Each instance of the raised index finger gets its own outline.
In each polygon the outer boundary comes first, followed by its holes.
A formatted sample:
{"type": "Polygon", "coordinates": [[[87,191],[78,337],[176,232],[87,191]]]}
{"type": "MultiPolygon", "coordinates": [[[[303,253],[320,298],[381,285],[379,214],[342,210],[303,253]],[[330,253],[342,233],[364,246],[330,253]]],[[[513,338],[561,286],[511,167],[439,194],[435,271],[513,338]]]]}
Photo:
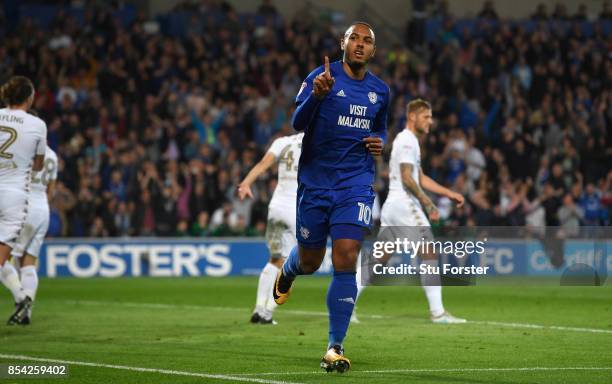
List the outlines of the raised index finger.
{"type": "Polygon", "coordinates": [[[325,73],[326,75],[330,75],[330,65],[328,56],[325,56],[324,63],[325,73]]]}

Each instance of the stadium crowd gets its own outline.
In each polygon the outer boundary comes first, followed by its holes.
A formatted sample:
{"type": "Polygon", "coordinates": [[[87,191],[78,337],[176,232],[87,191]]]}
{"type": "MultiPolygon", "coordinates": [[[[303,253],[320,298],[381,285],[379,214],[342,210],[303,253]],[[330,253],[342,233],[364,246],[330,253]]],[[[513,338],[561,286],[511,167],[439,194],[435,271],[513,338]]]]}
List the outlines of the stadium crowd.
{"type": "MultiPolygon", "coordinates": [[[[339,59],[340,28],[306,17],[284,20],[268,0],[256,12],[265,22],[243,21],[230,5],[215,1],[203,1],[195,8],[186,3],[179,8],[192,13],[185,38],[157,33],[140,15],[126,28],[106,10],[86,9],[84,23],[77,23],[72,16],[60,11],[46,30],[23,17],[16,30],[7,31],[0,13],[0,81],[13,74],[29,76],[38,88],[34,109],[48,124],[48,143],[61,157],[59,179],[51,204],[52,216],[49,236],[259,236],[265,229],[267,205],[276,183],[274,170],[256,184],[255,199],[240,202],[235,187],[276,137],[293,133],[289,123],[295,96],[306,73],[321,64],[324,55],[339,59]],[[221,14],[221,21],[208,17],[209,13],[221,14]]],[[[571,229],[584,225],[609,225],[612,202],[611,140],[612,100],[612,38],[594,21],[592,34],[585,34],[577,23],[565,30],[540,21],[554,19],[575,20],[538,7],[533,19],[539,22],[533,31],[499,19],[492,4],[486,4],[474,30],[458,30],[455,19],[443,9],[434,10],[443,23],[439,35],[429,42],[408,40],[405,45],[379,51],[370,69],[390,84],[392,95],[386,157],[379,162],[378,195],[383,202],[388,186],[387,156],[394,136],[404,125],[405,103],[418,96],[432,101],[437,125],[423,143],[423,168],[428,174],[466,196],[467,204],[458,210],[445,199],[438,199],[443,225],[560,225],[571,229]]],[[[606,3],[599,19],[611,20],[610,6],[606,3]]]]}

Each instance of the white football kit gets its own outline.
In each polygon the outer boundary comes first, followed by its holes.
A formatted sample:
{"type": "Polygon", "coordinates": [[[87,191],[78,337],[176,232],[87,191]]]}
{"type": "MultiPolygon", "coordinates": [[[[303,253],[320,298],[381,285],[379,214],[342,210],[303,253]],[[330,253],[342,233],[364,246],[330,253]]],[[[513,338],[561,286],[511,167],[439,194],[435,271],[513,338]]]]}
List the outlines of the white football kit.
{"type": "Polygon", "coordinates": [[[40,119],[24,111],[5,108],[0,110],[0,242],[13,248],[27,216],[28,206],[28,198],[31,181],[33,160],[35,155],[45,155],[47,129],[46,124],[40,119]]]}
{"type": "Polygon", "coordinates": [[[49,226],[50,211],[47,195],[47,187],[50,182],[57,180],[58,168],[58,162],[57,155],[51,148],[47,147],[45,155],[44,165],[42,170],[38,172],[33,172],[32,176],[31,189],[28,201],[28,212],[26,220],[20,235],[12,252],[13,256],[20,257],[25,253],[38,258],[41,247],[49,226]]]}
{"type": "Polygon", "coordinates": [[[273,142],[268,151],[274,155],[278,164],[278,183],[269,205],[266,237],[271,255],[275,257],[287,257],[293,247],[297,244],[295,235],[296,229],[296,215],[297,181],[298,164],[301,153],[301,146],[304,133],[278,138],[273,142]]]}
{"type": "MultiPolygon", "coordinates": [[[[402,179],[401,173],[400,164],[405,163],[413,165],[412,173],[412,177],[415,182],[420,185],[420,168],[421,160],[419,143],[417,137],[409,129],[405,129],[397,135],[393,143],[390,161],[390,179],[389,194],[383,206],[381,216],[381,226],[406,227],[430,227],[430,223],[417,198],[410,192],[405,189],[402,179]]],[[[429,229],[425,232],[429,235],[429,229]]]]}

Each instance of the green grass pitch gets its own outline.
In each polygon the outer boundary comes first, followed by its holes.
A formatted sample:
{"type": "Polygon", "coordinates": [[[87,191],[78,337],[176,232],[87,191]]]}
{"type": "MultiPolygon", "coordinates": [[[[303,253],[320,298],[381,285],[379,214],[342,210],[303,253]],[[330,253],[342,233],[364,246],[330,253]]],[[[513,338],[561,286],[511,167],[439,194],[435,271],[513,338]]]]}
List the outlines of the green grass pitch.
{"type": "MultiPolygon", "coordinates": [[[[229,382],[290,383],[528,383],[612,383],[612,286],[594,287],[567,287],[523,284],[464,287],[445,287],[443,292],[446,309],[473,322],[457,325],[433,325],[428,321],[426,300],[420,287],[370,287],[357,305],[361,323],[351,325],[345,345],[347,355],[353,363],[351,371],[343,375],[323,373],[318,367],[326,345],[328,327],[325,300],[329,277],[302,277],[298,279],[289,302],[277,310],[275,317],[279,324],[275,326],[253,325],[248,322],[255,297],[256,277],[234,277],[228,278],[42,279],[32,325],[28,327],[0,326],[0,363],[42,364],[41,360],[17,360],[18,356],[77,362],[69,365],[69,377],[61,379],[0,379],[0,382],[91,383],[218,383],[229,382]],[[151,368],[140,372],[134,368],[151,368]]],[[[4,291],[0,308],[7,318],[13,308],[8,292],[4,291]]]]}

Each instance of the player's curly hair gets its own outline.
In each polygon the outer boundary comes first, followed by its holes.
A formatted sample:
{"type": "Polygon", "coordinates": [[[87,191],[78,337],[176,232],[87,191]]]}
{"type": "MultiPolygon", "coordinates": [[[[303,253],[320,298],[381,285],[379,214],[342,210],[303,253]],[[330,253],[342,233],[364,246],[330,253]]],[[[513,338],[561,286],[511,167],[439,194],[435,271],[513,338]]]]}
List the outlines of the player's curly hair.
{"type": "Polygon", "coordinates": [[[32,96],[34,92],[34,86],[30,79],[24,76],[13,76],[4,84],[0,88],[0,99],[5,105],[9,106],[20,105],[26,102],[30,96],[32,96]]]}

